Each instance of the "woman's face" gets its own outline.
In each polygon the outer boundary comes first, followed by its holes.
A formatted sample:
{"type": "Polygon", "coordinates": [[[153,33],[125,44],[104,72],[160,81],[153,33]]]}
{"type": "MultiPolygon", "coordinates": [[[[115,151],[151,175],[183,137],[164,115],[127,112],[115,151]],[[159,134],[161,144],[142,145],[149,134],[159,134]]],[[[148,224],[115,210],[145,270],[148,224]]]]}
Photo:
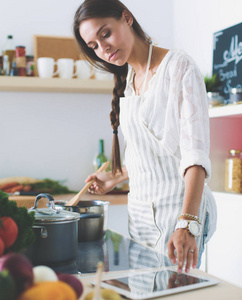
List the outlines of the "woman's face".
{"type": "Polygon", "coordinates": [[[115,65],[120,66],[124,65],[128,60],[130,56],[133,44],[134,38],[133,34],[131,30],[132,23],[132,19],[131,19],[123,14],[122,18],[119,20],[112,18],[95,18],[86,20],[81,23],[79,29],[80,35],[87,45],[89,47],[94,50],[94,51],[98,57],[107,62],[115,65]]]}

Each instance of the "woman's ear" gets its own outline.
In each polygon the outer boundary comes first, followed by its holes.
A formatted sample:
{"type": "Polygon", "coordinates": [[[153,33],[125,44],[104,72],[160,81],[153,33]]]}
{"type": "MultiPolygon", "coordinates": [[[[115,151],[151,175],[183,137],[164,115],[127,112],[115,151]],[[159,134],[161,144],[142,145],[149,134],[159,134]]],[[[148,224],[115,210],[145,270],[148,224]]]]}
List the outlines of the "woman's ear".
{"type": "Polygon", "coordinates": [[[133,18],[131,14],[128,10],[125,9],[122,14],[122,16],[128,25],[129,26],[131,27],[133,23],[133,18]]]}

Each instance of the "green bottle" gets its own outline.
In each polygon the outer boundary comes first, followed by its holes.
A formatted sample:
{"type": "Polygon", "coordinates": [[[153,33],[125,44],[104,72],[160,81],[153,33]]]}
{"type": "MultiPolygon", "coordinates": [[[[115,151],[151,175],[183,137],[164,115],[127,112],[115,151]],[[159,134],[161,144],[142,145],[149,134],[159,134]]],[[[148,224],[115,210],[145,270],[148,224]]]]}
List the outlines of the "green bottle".
{"type": "Polygon", "coordinates": [[[104,162],[107,162],[108,160],[104,153],[104,143],[103,139],[100,139],[99,142],[99,153],[95,160],[94,166],[95,164],[95,170],[98,170],[104,162]]]}

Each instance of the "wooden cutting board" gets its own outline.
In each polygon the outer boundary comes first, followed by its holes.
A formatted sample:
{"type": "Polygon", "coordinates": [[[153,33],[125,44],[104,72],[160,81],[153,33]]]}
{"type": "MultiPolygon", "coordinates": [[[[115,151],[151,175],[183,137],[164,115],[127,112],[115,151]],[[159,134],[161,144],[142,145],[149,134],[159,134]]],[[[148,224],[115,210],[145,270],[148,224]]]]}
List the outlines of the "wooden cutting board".
{"type": "MultiPolygon", "coordinates": [[[[18,207],[26,207],[28,209],[34,206],[34,202],[36,197],[34,196],[9,196],[9,200],[17,201],[16,202],[18,207]]],[[[49,199],[42,198],[40,202],[39,200],[38,207],[39,208],[47,208],[46,203],[50,202],[47,200],[49,199]]]]}

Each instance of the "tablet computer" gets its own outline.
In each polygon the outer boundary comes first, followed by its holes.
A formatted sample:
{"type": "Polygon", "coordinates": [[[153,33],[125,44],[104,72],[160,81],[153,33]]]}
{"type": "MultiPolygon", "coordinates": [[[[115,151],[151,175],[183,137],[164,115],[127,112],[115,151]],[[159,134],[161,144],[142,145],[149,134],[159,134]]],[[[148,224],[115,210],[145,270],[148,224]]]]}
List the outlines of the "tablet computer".
{"type": "Polygon", "coordinates": [[[129,298],[138,300],[159,297],[168,295],[187,291],[206,287],[217,284],[220,282],[214,278],[204,277],[198,275],[183,273],[179,274],[172,269],[168,269],[159,270],[155,271],[139,272],[125,276],[113,279],[103,280],[100,285],[105,288],[110,288],[114,290],[118,293],[129,298]]]}

